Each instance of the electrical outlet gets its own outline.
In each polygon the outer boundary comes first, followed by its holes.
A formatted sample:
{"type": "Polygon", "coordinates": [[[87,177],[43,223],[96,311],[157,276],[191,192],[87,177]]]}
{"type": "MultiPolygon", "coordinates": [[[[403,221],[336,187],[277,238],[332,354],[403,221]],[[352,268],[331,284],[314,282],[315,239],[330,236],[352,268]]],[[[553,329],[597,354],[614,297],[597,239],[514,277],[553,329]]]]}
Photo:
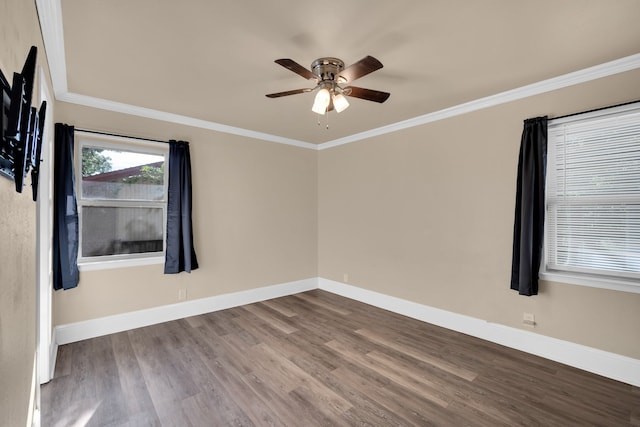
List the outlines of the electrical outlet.
{"type": "Polygon", "coordinates": [[[349,275],[346,273],[344,273],[343,277],[343,281],[344,283],[348,283],[349,281],[349,275]]]}
{"type": "Polygon", "coordinates": [[[536,326],[535,318],[534,314],[525,312],[524,314],[523,312],[523,318],[522,322],[525,326],[534,327],[536,326]]]}
{"type": "Polygon", "coordinates": [[[187,299],[187,292],[186,288],[180,288],[178,292],[178,299],[179,301],[183,301],[187,299]]]}

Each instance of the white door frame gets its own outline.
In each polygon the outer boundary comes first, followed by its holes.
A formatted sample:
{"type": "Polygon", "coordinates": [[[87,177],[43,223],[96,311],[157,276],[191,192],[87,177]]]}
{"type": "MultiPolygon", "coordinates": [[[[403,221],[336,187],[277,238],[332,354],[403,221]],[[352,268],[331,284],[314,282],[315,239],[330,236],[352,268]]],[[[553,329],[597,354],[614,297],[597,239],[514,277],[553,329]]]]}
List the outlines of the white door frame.
{"type": "Polygon", "coordinates": [[[36,349],[38,380],[40,384],[48,383],[52,377],[55,346],[52,342],[52,269],[53,191],[53,138],[54,132],[53,107],[54,103],[44,70],[39,67],[40,99],[47,101],[47,108],[42,143],[40,174],[36,213],[36,269],[36,312],[37,338],[36,349]]]}

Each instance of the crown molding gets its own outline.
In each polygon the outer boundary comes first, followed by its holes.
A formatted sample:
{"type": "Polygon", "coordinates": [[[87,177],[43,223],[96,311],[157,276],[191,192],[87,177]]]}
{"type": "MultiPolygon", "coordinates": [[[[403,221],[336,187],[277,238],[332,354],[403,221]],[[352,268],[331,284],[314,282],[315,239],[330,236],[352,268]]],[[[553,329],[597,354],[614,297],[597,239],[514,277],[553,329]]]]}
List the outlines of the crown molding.
{"type": "Polygon", "coordinates": [[[315,150],[316,150],[318,145],[306,142],[269,134],[231,126],[209,121],[162,111],[113,101],[105,99],[78,94],[76,93],[67,92],[56,96],[57,100],[99,109],[147,118],[166,122],[173,123],[230,134],[237,135],[259,140],[277,143],[315,150]]]}
{"type": "Polygon", "coordinates": [[[67,84],[66,59],[64,48],[64,37],[62,19],[61,0],[36,0],[37,8],[55,96],[57,100],[105,110],[179,124],[271,142],[315,150],[323,150],[370,138],[387,134],[476,111],[586,82],[640,68],[640,53],[503,92],[402,121],[319,144],[302,141],[236,127],[214,122],[147,108],[69,92],[67,84]]]}
{"type": "Polygon", "coordinates": [[[50,72],[54,94],[57,99],[68,91],[67,85],[66,54],[65,56],[61,1],[59,0],[36,0],[36,8],[38,13],[39,21],[50,72]]]}
{"type": "Polygon", "coordinates": [[[518,100],[601,78],[640,68],[640,53],[630,56],[552,78],[475,100],[406,120],[324,143],[318,145],[318,151],[390,133],[465,114],[471,112],[518,100]]]}

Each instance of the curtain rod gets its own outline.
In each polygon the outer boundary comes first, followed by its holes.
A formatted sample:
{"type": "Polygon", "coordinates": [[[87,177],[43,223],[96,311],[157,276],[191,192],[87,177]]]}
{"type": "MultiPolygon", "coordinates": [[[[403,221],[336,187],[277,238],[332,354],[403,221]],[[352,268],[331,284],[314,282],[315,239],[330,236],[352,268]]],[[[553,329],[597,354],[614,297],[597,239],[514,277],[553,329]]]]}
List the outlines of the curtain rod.
{"type": "Polygon", "coordinates": [[[105,132],[78,128],[74,128],[74,131],[96,134],[100,135],[117,137],[133,139],[152,142],[156,142],[160,143],[169,144],[169,141],[166,141],[148,138],[132,136],[125,135],[105,132]]]}
{"type": "Polygon", "coordinates": [[[632,101],[618,104],[604,107],[597,108],[589,110],[573,113],[560,116],[551,118],[547,121],[551,121],[555,120],[574,116],[603,110],[613,108],[619,107],[636,103],[640,102],[640,100],[634,100],[636,101],[632,101]]]}

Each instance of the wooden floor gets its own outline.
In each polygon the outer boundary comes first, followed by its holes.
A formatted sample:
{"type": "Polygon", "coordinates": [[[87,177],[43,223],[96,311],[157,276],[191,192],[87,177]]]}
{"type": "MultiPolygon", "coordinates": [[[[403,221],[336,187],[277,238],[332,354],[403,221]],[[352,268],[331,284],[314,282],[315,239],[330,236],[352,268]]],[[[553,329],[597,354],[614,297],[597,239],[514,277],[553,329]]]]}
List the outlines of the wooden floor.
{"type": "Polygon", "coordinates": [[[640,389],[369,306],[317,290],[295,295],[61,346],[58,354],[55,378],[42,388],[42,426],[342,426],[640,426],[640,389]]]}

